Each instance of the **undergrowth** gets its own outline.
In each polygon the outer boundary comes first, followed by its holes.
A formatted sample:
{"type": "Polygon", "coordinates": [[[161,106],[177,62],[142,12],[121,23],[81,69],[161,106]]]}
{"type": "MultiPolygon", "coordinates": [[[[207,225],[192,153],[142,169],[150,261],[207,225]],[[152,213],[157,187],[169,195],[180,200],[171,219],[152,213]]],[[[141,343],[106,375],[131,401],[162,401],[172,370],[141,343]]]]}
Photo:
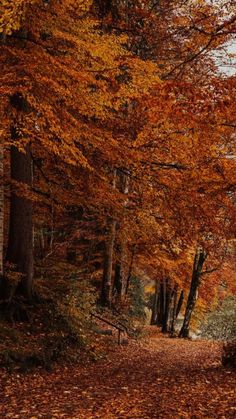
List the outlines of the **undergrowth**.
{"type": "Polygon", "coordinates": [[[94,287],[90,285],[86,273],[78,270],[75,266],[65,262],[59,263],[49,259],[42,267],[38,266],[35,292],[37,296],[34,304],[27,304],[21,297],[13,302],[13,306],[20,308],[24,306],[25,321],[14,320],[14,315],[6,318],[2,315],[0,319],[0,366],[6,367],[11,371],[18,370],[24,372],[36,367],[42,367],[50,371],[55,362],[78,362],[86,359],[95,361],[103,356],[117,344],[117,330],[114,327],[110,337],[105,330],[98,330],[101,325],[97,324],[97,319],[90,315],[96,313],[125,330],[122,336],[136,338],[143,336],[144,314],[144,308],[145,304],[142,284],[136,278],[132,278],[128,296],[122,304],[114,304],[112,310],[105,309],[97,305],[98,293],[94,287]]]}

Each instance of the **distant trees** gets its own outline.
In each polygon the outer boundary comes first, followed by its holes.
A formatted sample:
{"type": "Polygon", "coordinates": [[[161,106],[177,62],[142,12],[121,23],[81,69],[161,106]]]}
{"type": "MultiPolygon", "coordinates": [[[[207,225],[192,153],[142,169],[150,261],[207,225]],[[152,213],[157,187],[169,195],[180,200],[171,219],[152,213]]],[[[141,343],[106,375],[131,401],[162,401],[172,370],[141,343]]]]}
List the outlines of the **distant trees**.
{"type": "Polygon", "coordinates": [[[232,296],[224,299],[222,302],[217,305],[217,307],[208,314],[201,327],[203,337],[214,339],[223,340],[223,341],[236,339],[236,298],[232,296]]]}
{"type": "Polygon", "coordinates": [[[160,327],[163,333],[169,333],[173,335],[176,332],[175,327],[178,316],[182,307],[184,295],[184,291],[182,289],[179,293],[178,284],[172,284],[170,280],[164,278],[161,280],[156,282],[155,292],[152,305],[152,311],[151,324],[156,325],[160,327]]]}

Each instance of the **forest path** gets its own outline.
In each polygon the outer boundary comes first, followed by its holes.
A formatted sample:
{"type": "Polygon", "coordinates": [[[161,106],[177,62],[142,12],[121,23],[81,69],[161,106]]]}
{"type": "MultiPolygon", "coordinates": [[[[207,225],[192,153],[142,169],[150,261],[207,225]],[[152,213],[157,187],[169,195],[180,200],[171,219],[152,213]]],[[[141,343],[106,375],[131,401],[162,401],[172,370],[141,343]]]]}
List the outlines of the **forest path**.
{"type": "Polygon", "coordinates": [[[170,339],[153,334],[141,342],[130,342],[128,346],[117,347],[109,354],[107,359],[103,359],[89,366],[58,366],[50,373],[40,370],[25,374],[3,374],[1,395],[0,418],[65,418],[88,419],[101,418],[106,419],[161,418],[165,419],[186,418],[236,418],[235,392],[236,384],[236,374],[231,370],[220,367],[220,349],[218,344],[205,341],[194,341],[170,339]]]}

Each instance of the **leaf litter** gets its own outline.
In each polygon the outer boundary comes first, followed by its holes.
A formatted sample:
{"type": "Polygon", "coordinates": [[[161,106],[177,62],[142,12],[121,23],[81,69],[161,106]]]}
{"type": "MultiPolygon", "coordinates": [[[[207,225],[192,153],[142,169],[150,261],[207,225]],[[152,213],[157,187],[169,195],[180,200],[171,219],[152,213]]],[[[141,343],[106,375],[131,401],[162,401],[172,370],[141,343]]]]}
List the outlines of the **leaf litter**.
{"type": "Polygon", "coordinates": [[[5,370],[1,370],[1,383],[0,387],[1,395],[0,418],[58,418],[91,419],[100,418],[109,419],[158,418],[162,419],[185,418],[199,419],[204,418],[236,418],[236,376],[235,371],[221,367],[221,346],[218,342],[206,341],[194,341],[179,339],[170,339],[152,330],[152,334],[140,341],[130,340],[129,345],[118,347],[112,346],[106,357],[94,363],[83,365],[57,365],[50,373],[40,369],[23,374],[15,373],[11,374],[5,370]]]}

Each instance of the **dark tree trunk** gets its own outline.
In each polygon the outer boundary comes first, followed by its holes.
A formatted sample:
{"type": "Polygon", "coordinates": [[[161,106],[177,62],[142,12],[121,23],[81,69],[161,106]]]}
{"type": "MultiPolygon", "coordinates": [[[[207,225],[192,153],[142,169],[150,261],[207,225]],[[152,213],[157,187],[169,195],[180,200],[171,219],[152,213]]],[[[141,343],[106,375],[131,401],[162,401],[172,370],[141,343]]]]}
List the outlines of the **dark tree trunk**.
{"type": "Polygon", "coordinates": [[[116,227],[116,221],[112,219],[109,221],[108,236],[108,240],[106,244],[104,258],[103,276],[102,285],[101,296],[100,301],[103,306],[107,306],[110,307],[111,305],[112,291],[112,277],[113,259],[114,247],[115,243],[116,227]]]}
{"type": "Polygon", "coordinates": [[[114,293],[117,293],[118,298],[121,298],[122,292],[122,282],[121,269],[121,265],[119,261],[117,261],[115,267],[114,285],[114,293]]]}
{"type": "Polygon", "coordinates": [[[179,334],[180,337],[188,337],[189,335],[189,326],[192,314],[193,311],[196,303],[197,297],[197,293],[201,280],[201,276],[203,265],[206,259],[207,255],[205,251],[201,249],[196,252],[194,260],[192,276],[191,284],[187,302],[185,314],[183,324],[179,334]]]}
{"type": "MultiPolygon", "coordinates": [[[[10,200],[10,212],[9,227],[8,244],[6,256],[6,261],[13,265],[14,270],[20,273],[20,279],[14,286],[5,277],[3,289],[3,295],[6,300],[11,300],[15,293],[23,295],[29,300],[32,300],[33,286],[33,207],[32,202],[27,196],[27,191],[30,191],[32,186],[32,162],[29,142],[24,148],[24,152],[19,151],[16,145],[11,147],[11,176],[12,182],[10,200]]],[[[17,116],[14,125],[12,125],[11,132],[12,141],[20,141],[20,134],[18,133],[24,125],[24,116],[30,112],[30,106],[19,92],[10,97],[10,102],[12,106],[17,112],[17,116]]]]}
{"type": "Polygon", "coordinates": [[[126,284],[125,291],[125,295],[127,295],[129,290],[129,287],[132,275],[133,267],[135,252],[135,245],[133,245],[131,252],[131,256],[128,272],[126,284]]]}
{"type": "Polygon", "coordinates": [[[153,303],[152,310],[152,314],[150,323],[151,325],[155,325],[157,321],[157,316],[158,302],[159,294],[158,296],[159,287],[158,282],[156,279],[155,287],[155,291],[153,303]]]}
{"type": "Polygon", "coordinates": [[[173,305],[172,309],[170,327],[170,332],[172,336],[175,332],[175,325],[177,317],[177,312],[178,294],[178,285],[175,285],[173,292],[173,305]]]}
{"type": "Polygon", "coordinates": [[[160,282],[159,283],[158,295],[157,304],[157,308],[156,325],[158,326],[162,326],[163,312],[163,285],[162,281],[160,282]]]}
{"type": "Polygon", "coordinates": [[[127,258],[127,254],[128,252],[126,244],[124,240],[122,240],[120,252],[120,276],[121,288],[119,293],[118,294],[120,301],[124,300],[124,299],[126,295],[126,288],[128,279],[129,271],[127,258]]]}
{"type": "MultiPolygon", "coordinates": [[[[118,260],[116,263],[114,283],[114,290],[117,294],[117,301],[120,302],[126,297],[126,290],[129,273],[128,263],[127,259],[128,255],[128,251],[126,242],[126,238],[121,234],[120,242],[117,248],[117,252],[118,260]]],[[[127,173],[125,173],[119,169],[118,172],[118,188],[123,195],[124,193],[124,199],[123,206],[124,208],[122,220],[120,224],[121,225],[117,225],[117,229],[121,229],[121,233],[125,222],[125,216],[126,208],[128,201],[127,195],[129,191],[130,179],[127,173]]]]}
{"type": "Polygon", "coordinates": [[[159,293],[157,309],[157,318],[156,322],[157,326],[162,327],[163,325],[164,315],[165,311],[166,299],[166,287],[165,280],[162,280],[159,285],[159,293]]]}
{"type": "Polygon", "coordinates": [[[4,234],[4,186],[3,177],[4,173],[3,162],[3,158],[4,154],[3,145],[1,145],[0,148],[0,198],[0,282],[2,281],[3,275],[3,254],[4,234]]]}
{"type": "Polygon", "coordinates": [[[176,312],[176,319],[177,319],[181,310],[184,298],[184,292],[182,289],[178,302],[176,312]]]}
{"type": "Polygon", "coordinates": [[[172,291],[170,288],[168,281],[168,279],[166,279],[165,284],[165,304],[163,314],[162,329],[162,333],[167,333],[168,331],[168,327],[170,312],[172,296],[172,291]]]}
{"type": "MultiPolygon", "coordinates": [[[[9,232],[7,252],[6,257],[6,261],[14,265],[15,270],[19,272],[22,276],[20,281],[15,289],[7,287],[8,289],[7,293],[11,292],[7,297],[11,299],[13,295],[16,291],[21,293],[30,300],[32,299],[33,285],[33,208],[32,201],[26,197],[20,196],[19,191],[15,192],[12,188],[10,200],[10,213],[9,232]]],[[[11,177],[13,181],[20,182],[28,187],[32,187],[32,164],[29,143],[25,148],[25,153],[20,152],[16,147],[12,146],[11,151],[11,177]]]]}
{"type": "MultiPolygon", "coordinates": [[[[111,307],[112,295],[112,282],[113,260],[114,248],[115,244],[116,232],[116,227],[117,223],[114,218],[110,218],[108,221],[107,236],[107,241],[105,245],[104,258],[103,273],[102,286],[100,300],[101,305],[111,307]]],[[[114,190],[116,187],[116,170],[114,170],[112,186],[114,190]]]]}
{"type": "Polygon", "coordinates": [[[114,294],[116,294],[118,302],[122,302],[126,294],[126,288],[128,277],[129,272],[127,272],[127,248],[124,242],[122,240],[122,243],[118,246],[117,251],[119,258],[116,263],[115,268],[114,286],[113,289],[114,294]]]}

